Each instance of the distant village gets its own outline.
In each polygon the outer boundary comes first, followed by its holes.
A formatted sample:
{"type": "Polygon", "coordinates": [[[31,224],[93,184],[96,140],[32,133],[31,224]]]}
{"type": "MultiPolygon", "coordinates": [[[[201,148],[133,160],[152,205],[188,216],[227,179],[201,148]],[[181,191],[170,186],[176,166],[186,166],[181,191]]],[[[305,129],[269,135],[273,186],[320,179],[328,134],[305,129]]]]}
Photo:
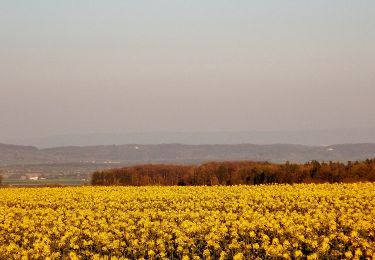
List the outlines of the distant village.
{"type": "Polygon", "coordinates": [[[33,180],[35,181],[40,180],[44,180],[48,178],[44,177],[41,176],[44,176],[40,173],[31,173],[27,174],[20,176],[20,179],[23,180],[33,180]]]}
{"type": "Polygon", "coordinates": [[[88,181],[90,178],[92,173],[98,170],[112,168],[114,164],[119,166],[119,162],[109,160],[102,163],[96,163],[94,162],[86,163],[56,164],[27,165],[16,165],[6,166],[0,167],[0,173],[4,179],[10,179],[26,181],[26,180],[33,181],[39,181],[57,179],[74,179],[84,181],[88,181]]]}

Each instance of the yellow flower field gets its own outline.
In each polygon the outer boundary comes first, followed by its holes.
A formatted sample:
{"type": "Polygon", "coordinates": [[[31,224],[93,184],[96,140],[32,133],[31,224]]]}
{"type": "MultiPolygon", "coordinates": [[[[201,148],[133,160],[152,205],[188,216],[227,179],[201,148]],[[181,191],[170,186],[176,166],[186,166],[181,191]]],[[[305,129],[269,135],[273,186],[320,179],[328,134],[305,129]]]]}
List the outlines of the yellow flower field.
{"type": "Polygon", "coordinates": [[[278,257],[287,259],[350,258],[373,259],[375,252],[375,183],[359,183],[357,184],[316,184],[252,186],[174,187],[75,187],[53,188],[0,188],[0,259],[93,259],[220,259],[261,259],[278,257]]]}

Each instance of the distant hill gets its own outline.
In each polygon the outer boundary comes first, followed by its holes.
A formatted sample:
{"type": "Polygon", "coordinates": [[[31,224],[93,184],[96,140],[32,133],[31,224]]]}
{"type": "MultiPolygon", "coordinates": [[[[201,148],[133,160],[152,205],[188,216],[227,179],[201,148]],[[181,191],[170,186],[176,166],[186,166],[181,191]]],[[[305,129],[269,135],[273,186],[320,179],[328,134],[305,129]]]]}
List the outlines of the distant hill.
{"type": "Polygon", "coordinates": [[[367,128],[354,128],[352,129],[336,129],[281,131],[227,131],[205,132],[156,132],[134,133],[118,133],[96,134],[82,134],[56,135],[42,138],[12,139],[0,140],[3,143],[9,143],[22,145],[27,144],[41,148],[45,148],[67,146],[93,146],[99,144],[103,145],[138,144],[163,144],[177,143],[194,145],[211,144],[239,144],[243,143],[252,144],[273,144],[278,143],[316,146],[349,143],[375,143],[375,129],[367,128]]]}
{"type": "Polygon", "coordinates": [[[227,160],[246,160],[280,162],[288,161],[295,162],[304,162],[312,160],[325,161],[337,161],[360,160],[371,158],[375,158],[375,144],[367,143],[361,144],[343,144],[327,146],[312,146],[285,144],[258,145],[254,144],[220,145],[195,145],[173,144],[143,145],[130,144],[124,145],[78,146],[60,147],[44,149],[40,149],[30,146],[23,146],[0,144],[0,166],[10,165],[60,163],[74,163],[85,162],[130,164],[149,163],[179,163],[192,164],[218,160],[222,161],[227,160]]]}

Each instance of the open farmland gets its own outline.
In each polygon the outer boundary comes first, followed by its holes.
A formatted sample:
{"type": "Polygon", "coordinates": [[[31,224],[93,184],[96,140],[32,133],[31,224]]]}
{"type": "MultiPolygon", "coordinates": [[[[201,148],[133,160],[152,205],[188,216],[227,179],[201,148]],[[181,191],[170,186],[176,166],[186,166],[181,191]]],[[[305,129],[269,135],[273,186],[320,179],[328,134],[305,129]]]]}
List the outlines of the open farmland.
{"type": "Polygon", "coordinates": [[[0,259],[43,259],[47,257],[54,259],[97,259],[107,256],[115,258],[178,259],[215,259],[296,258],[373,258],[375,251],[375,183],[359,183],[355,184],[314,184],[246,186],[146,187],[75,187],[53,188],[0,188],[0,259]]]}

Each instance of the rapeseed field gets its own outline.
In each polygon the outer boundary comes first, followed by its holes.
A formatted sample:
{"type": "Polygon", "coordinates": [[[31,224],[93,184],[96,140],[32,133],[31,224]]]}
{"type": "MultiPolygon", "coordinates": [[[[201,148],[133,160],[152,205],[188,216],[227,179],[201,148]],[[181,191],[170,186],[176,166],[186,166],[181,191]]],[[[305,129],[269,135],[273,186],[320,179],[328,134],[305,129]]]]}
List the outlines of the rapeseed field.
{"type": "Polygon", "coordinates": [[[287,185],[170,187],[73,187],[51,188],[0,188],[0,259],[213,259],[319,259],[324,258],[373,259],[375,255],[375,183],[357,183],[355,184],[309,184],[287,185]]]}

